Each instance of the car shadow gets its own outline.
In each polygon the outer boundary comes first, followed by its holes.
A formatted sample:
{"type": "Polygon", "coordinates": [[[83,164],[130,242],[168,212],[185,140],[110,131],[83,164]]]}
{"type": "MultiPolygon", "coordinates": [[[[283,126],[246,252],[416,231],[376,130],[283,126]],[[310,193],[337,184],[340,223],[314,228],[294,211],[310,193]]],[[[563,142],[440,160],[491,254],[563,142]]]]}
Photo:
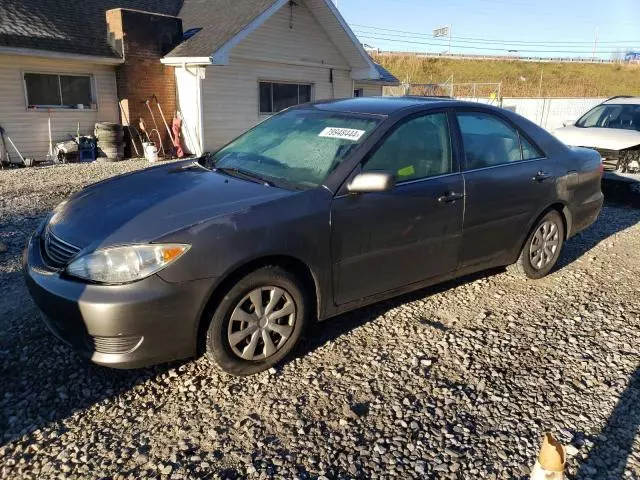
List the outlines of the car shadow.
{"type": "MultiPolygon", "coordinates": [[[[304,340],[298,348],[294,358],[303,356],[382,315],[388,311],[401,305],[483,278],[504,272],[505,268],[497,268],[476,273],[429,287],[349,312],[311,326],[304,340]]],[[[569,240],[566,244],[556,269],[563,268],[577,260],[601,242],[621,231],[640,223],[640,210],[632,207],[627,197],[614,195],[610,193],[607,197],[601,214],[595,224],[569,240]]],[[[432,319],[420,319],[420,322],[438,330],[446,330],[446,326],[432,319]]]]}
{"type": "MultiPolygon", "coordinates": [[[[25,239],[16,237],[9,243],[10,251],[0,254],[0,332],[0,383],[2,387],[0,395],[0,446],[54,422],[58,422],[107,399],[115,397],[184,363],[176,362],[138,370],[120,371],[97,366],[75,353],[52,336],[41,321],[39,311],[29,296],[19,266],[20,251],[25,239]],[[42,375],[42,368],[54,372],[48,376],[42,375]]],[[[337,318],[311,326],[310,330],[292,358],[301,357],[362,325],[403,304],[502,272],[502,268],[470,275],[388,300],[341,315],[337,318]]],[[[640,210],[617,205],[608,200],[598,227],[589,229],[568,242],[561,266],[569,264],[601,241],[622,230],[640,222],[640,210]],[[623,214],[614,216],[607,213],[623,207],[623,214]]],[[[418,321],[442,331],[446,326],[434,319],[422,318],[418,321]]],[[[32,231],[39,219],[35,217],[22,225],[24,232],[32,231]]]]}
{"type": "MultiPolygon", "coordinates": [[[[345,313],[321,322],[310,325],[303,339],[290,359],[300,358],[333,341],[339,337],[381,316],[390,310],[411,302],[446,291],[453,288],[504,272],[505,268],[495,268],[462,277],[405,294],[345,313]]],[[[426,318],[419,318],[418,321],[423,325],[442,331],[446,331],[450,328],[437,320],[426,318]]]]}
{"type": "MultiPolygon", "coordinates": [[[[113,398],[179,365],[181,361],[138,370],[115,370],[93,364],[62,343],[48,331],[37,308],[28,295],[21,271],[0,272],[0,284],[3,288],[0,310],[0,372],[0,447],[34,431],[72,416],[75,412],[87,409],[106,399],[113,398]],[[47,376],[42,370],[51,372],[47,376]]],[[[59,432],[66,430],[61,422],[57,427],[59,432]]]]}
{"type": "Polygon", "coordinates": [[[580,463],[577,474],[576,479],[591,479],[614,480],[632,477],[625,477],[625,470],[634,445],[640,423],[640,368],[638,368],[631,377],[626,388],[622,394],[603,428],[595,440],[593,445],[585,460],[580,463]]]}
{"type": "Polygon", "coordinates": [[[632,182],[616,181],[614,175],[613,179],[605,177],[602,182],[602,190],[608,202],[622,205],[624,204],[636,207],[636,208],[640,207],[640,181],[636,182],[632,182]]]}
{"type": "MultiPolygon", "coordinates": [[[[609,193],[605,201],[601,214],[593,225],[568,240],[565,245],[563,251],[556,268],[562,268],[574,262],[601,242],[618,233],[640,223],[640,208],[635,207],[632,201],[626,196],[609,193]]],[[[636,196],[640,198],[640,194],[636,196]]]]}

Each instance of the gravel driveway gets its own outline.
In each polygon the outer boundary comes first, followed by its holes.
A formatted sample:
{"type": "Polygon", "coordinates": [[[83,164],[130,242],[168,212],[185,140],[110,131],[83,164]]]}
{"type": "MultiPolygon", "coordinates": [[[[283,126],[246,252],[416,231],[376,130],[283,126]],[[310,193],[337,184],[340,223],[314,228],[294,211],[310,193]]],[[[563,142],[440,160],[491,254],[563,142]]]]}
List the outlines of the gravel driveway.
{"type": "Polygon", "coordinates": [[[47,333],[21,279],[19,260],[21,248],[41,217],[60,200],[89,182],[146,165],[133,161],[116,164],[73,165],[0,172],[0,239],[9,249],[0,255],[0,478],[359,478],[415,478],[498,479],[527,478],[545,429],[557,435],[569,447],[568,478],[619,479],[640,477],[640,355],[640,209],[623,203],[608,202],[597,224],[568,243],[559,271],[538,282],[526,281],[501,271],[486,272],[341,316],[312,329],[295,358],[279,369],[245,379],[232,378],[214,371],[205,358],[135,371],[113,371],[86,362],[47,333]]]}

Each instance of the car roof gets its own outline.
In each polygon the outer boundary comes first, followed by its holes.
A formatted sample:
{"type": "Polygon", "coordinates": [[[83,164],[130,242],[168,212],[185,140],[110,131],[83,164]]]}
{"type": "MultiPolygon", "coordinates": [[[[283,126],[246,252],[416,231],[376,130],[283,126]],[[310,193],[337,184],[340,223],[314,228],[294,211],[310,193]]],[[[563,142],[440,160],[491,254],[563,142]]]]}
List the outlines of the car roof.
{"type": "Polygon", "coordinates": [[[480,104],[460,101],[447,97],[420,97],[405,96],[401,97],[363,97],[314,102],[312,106],[320,110],[338,112],[383,115],[390,115],[401,110],[410,109],[428,108],[457,106],[468,105],[478,106],[480,104]]]}
{"type": "Polygon", "coordinates": [[[626,105],[624,104],[640,105],[640,97],[617,96],[604,101],[603,104],[609,104],[626,105]]]}

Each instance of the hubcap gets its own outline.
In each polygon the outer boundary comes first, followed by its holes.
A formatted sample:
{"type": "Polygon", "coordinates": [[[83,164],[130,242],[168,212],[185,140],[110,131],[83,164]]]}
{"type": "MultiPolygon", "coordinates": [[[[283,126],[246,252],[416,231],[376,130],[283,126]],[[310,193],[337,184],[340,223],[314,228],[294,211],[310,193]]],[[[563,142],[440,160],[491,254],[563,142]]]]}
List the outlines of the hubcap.
{"type": "Polygon", "coordinates": [[[228,340],[232,350],[237,356],[243,359],[252,361],[265,359],[273,355],[281,349],[293,332],[296,316],[296,307],[290,295],[283,289],[273,286],[265,286],[251,291],[237,304],[231,315],[228,328],[228,340]]]}
{"type": "Polygon", "coordinates": [[[547,220],[540,225],[536,231],[530,245],[530,261],[532,266],[537,270],[542,269],[553,261],[560,246],[560,238],[558,226],[553,221],[547,220]]]}

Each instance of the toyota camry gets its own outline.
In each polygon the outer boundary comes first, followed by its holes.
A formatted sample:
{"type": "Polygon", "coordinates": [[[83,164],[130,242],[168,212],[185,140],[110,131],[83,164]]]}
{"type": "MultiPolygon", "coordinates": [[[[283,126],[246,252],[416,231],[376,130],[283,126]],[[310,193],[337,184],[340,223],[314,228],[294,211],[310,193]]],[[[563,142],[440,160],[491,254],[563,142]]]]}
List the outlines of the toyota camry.
{"type": "Polygon", "coordinates": [[[345,99],[298,106],[271,117],[217,151],[197,159],[162,165],[100,182],[80,191],[54,209],[29,240],[22,259],[26,281],[50,331],[98,364],[128,369],[193,356],[203,352],[221,369],[234,375],[250,375],[279,363],[292,351],[308,325],[389,297],[474,272],[511,264],[513,270],[534,280],[549,274],[559,259],[565,241],[594,222],[602,206],[600,154],[590,149],[571,148],[517,114],[497,108],[452,100],[402,97],[345,99]]]}

